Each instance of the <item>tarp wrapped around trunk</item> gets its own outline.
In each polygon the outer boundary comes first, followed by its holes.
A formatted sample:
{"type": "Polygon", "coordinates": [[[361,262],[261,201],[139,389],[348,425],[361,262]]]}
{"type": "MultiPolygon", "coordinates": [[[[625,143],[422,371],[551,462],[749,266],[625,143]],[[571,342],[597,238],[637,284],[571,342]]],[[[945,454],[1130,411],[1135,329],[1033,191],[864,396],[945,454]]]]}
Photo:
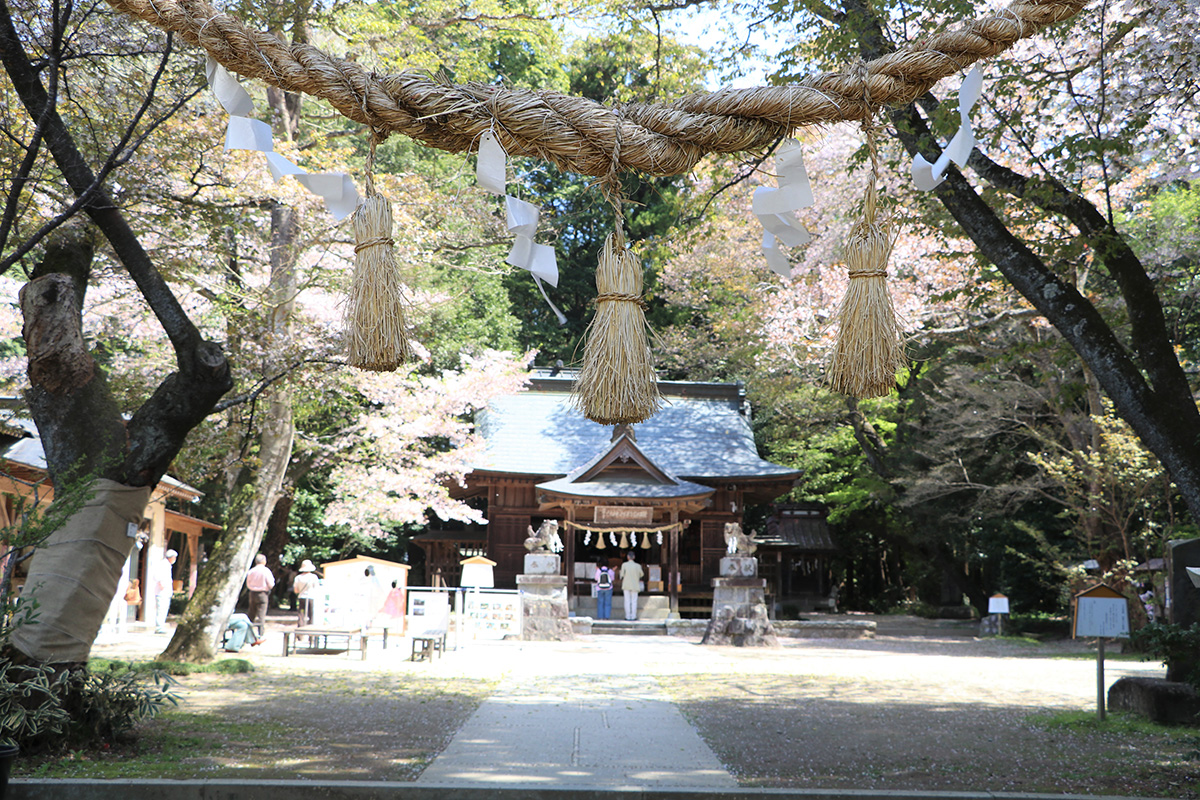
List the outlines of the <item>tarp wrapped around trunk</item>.
{"type": "Polygon", "coordinates": [[[150,494],[150,487],[130,487],[104,478],[92,483],[93,496],[40,546],[32,559],[21,602],[38,601],[33,622],[19,627],[12,636],[11,644],[31,659],[43,662],[85,661],[116,592],[124,564],[136,539],[136,529],[142,519],[150,494]]]}

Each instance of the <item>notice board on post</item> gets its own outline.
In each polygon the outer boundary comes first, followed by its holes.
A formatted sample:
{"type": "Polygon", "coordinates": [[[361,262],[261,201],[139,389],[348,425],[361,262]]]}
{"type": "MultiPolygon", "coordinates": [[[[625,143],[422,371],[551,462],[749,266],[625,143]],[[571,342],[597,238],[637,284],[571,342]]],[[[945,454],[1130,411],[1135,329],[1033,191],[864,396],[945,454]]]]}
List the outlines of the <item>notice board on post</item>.
{"type": "Polygon", "coordinates": [[[1073,637],[1126,638],[1130,634],[1128,608],[1128,598],[1105,584],[1098,584],[1074,596],[1075,605],[1073,637]]]}

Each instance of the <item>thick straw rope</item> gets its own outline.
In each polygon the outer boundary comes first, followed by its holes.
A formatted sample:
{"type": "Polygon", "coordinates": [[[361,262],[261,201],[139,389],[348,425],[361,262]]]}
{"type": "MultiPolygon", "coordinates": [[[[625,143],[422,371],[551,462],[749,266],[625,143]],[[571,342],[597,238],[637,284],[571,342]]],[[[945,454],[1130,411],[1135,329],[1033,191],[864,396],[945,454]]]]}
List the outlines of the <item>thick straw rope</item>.
{"type": "Polygon", "coordinates": [[[448,85],[414,72],[379,76],[358,64],[331,56],[307,44],[286,44],[274,35],[253,30],[203,0],[107,0],[113,7],[178,35],[198,46],[231,71],[292,91],[325,99],[347,118],[389,133],[400,133],[446,152],[469,151],[484,131],[493,128],[508,155],[537,157],[568,171],[601,178],[613,174],[616,143],[620,143],[617,168],[662,176],[686,172],[705,154],[762,150],[795,129],[815,124],[862,120],[867,113],[863,96],[882,106],[914,101],[941,79],[1002,52],[1017,41],[1079,13],[1085,0],[1014,0],[1005,10],[963,24],[958,30],[939,32],[866,65],[865,75],[846,72],[820,74],[786,86],[727,90],[691,95],[668,105],[642,104],[623,106],[619,112],[591,101],[552,92],[533,92],[480,84],[448,85]]]}
{"type": "Polygon", "coordinates": [[[618,213],[615,231],[607,237],[600,255],[596,273],[597,310],[587,330],[582,365],[573,387],[573,400],[587,418],[603,425],[630,424],[643,421],[656,413],[662,401],[657,385],[641,294],[643,286],[642,265],[637,256],[625,247],[622,218],[618,213]]]}

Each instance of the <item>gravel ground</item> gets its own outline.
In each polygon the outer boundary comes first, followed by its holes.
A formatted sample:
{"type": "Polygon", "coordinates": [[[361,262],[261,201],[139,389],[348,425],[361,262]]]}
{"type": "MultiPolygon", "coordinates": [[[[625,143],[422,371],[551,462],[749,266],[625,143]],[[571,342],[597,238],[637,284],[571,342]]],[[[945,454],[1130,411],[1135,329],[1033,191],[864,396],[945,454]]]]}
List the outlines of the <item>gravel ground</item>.
{"type": "MultiPolygon", "coordinates": [[[[507,642],[474,643],[433,662],[409,663],[407,643],[371,654],[367,661],[334,654],[281,657],[276,632],[264,646],[242,654],[257,667],[251,675],[197,675],[180,678],[181,707],[146,725],[134,748],[55,767],[55,776],[141,776],[210,777],[413,780],[503,676],[528,674],[530,680],[553,680],[555,662],[584,663],[598,675],[653,675],[742,785],[802,788],[1022,791],[1200,798],[1200,731],[1145,732],[1116,722],[1094,725],[1096,671],[1083,643],[1032,644],[972,638],[970,626],[886,617],[875,640],[786,640],[779,649],[715,648],[675,638],[596,636],[562,644],[507,642]],[[181,758],[158,758],[163,741],[193,741],[192,752],[181,758]],[[1081,725],[1046,724],[1052,714],[1080,711],[1081,725]]],[[[143,635],[135,641],[96,647],[93,656],[144,657],[162,649],[166,638],[143,635]]],[[[1109,661],[1107,684],[1124,675],[1161,676],[1162,669],[1154,663],[1109,661]]]]}

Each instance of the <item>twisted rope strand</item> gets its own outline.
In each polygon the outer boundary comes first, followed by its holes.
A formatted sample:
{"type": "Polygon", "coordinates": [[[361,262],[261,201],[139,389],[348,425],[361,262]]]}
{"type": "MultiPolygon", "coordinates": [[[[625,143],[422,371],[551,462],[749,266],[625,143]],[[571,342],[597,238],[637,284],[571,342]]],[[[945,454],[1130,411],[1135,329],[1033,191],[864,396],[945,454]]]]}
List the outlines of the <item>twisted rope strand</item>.
{"type": "Polygon", "coordinates": [[[347,118],[379,130],[399,133],[446,152],[469,151],[482,133],[493,128],[508,155],[539,158],[568,171],[602,179],[614,169],[613,154],[620,142],[617,167],[661,177],[686,172],[705,154],[761,150],[800,127],[843,121],[861,121],[864,94],[880,105],[909,104],[940,80],[982,59],[994,57],[1021,39],[1080,13],[1085,0],[1017,0],[993,15],[966,22],[958,29],[936,33],[867,64],[865,78],[847,72],[823,73],[785,86],[722,90],[691,95],[669,104],[632,104],[617,112],[593,101],[552,92],[512,89],[480,84],[448,85],[412,71],[380,76],[351,61],[333,57],[307,44],[287,44],[271,34],[252,30],[234,17],[218,11],[206,0],[106,0],[115,8],[171,32],[198,46],[231,71],[284,89],[324,99],[347,118]]]}

